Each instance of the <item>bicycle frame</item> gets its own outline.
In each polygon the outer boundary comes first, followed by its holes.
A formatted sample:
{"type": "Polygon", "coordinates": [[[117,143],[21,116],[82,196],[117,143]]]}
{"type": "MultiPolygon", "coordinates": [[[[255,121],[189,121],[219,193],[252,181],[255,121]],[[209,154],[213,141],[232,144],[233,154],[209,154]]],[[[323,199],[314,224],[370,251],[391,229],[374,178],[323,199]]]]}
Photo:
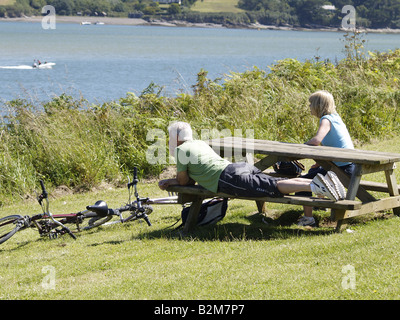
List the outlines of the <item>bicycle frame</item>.
{"type": "Polygon", "coordinates": [[[88,206],[87,209],[92,210],[99,213],[107,211],[107,215],[114,216],[118,216],[120,220],[106,223],[103,225],[108,225],[118,223],[124,223],[130,221],[141,219],[144,219],[149,226],[151,226],[151,223],[147,215],[153,211],[152,207],[148,204],[149,198],[140,198],[137,188],[138,181],[137,174],[137,169],[138,168],[134,167],[133,181],[131,182],[128,175],[128,204],[124,206],[117,209],[109,209],[104,202],[103,207],[88,206]],[[122,217],[122,212],[126,212],[127,211],[133,212],[126,218],[122,217]],[[134,201],[131,200],[132,196],[132,192],[137,200],[134,201]]]}
{"type": "Polygon", "coordinates": [[[45,235],[49,235],[51,237],[55,237],[59,234],[63,234],[68,233],[72,238],[76,239],[75,235],[72,234],[71,230],[64,225],[64,224],[57,220],[55,218],[52,214],[49,209],[49,204],[48,195],[42,180],[40,180],[42,190],[41,194],[37,196],[37,199],[42,208],[43,213],[32,215],[34,216],[28,216],[12,215],[7,217],[1,218],[2,222],[0,225],[0,228],[4,227],[10,230],[1,233],[0,238],[0,244],[7,240],[14,235],[18,231],[32,227],[33,228],[37,228],[41,236],[45,235]]]}
{"type": "Polygon", "coordinates": [[[72,233],[70,229],[64,225],[64,224],[57,220],[55,218],[49,209],[49,205],[48,194],[45,188],[44,184],[42,180],[40,180],[40,184],[42,189],[42,193],[37,197],[38,201],[42,208],[43,212],[44,213],[35,215],[30,218],[28,216],[24,217],[26,220],[26,226],[31,227],[35,226],[39,231],[39,235],[47,234],[51,235],[52,229],[61,234],[68,233],[74,240],[77,237],[72,233]],[[52,222],[52,224],[48,224],[37,222],[45,219],[50,219],[52,222]],[[57,227],[61,227],[61,230],[56,230],[57,227]],[[46,202],[43,205],[43,199],[46,202]]]}

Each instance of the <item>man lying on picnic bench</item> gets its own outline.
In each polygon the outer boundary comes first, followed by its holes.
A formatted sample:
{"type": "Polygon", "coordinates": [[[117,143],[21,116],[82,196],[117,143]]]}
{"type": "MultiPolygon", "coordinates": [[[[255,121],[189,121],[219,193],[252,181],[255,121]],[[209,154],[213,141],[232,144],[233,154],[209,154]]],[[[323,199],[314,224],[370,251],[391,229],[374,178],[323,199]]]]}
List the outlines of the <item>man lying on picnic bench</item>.
{"type": "Polygon", "coordinates": [[[345,188],[335,174],[330,171],[325,176],[319,174],[312,179],[296,178],[289,179],[273,177],[264,173],[254,166],[244,162],[232,163],[221,157],[205,142],[201,140],[193,140],[191,126],[185,122],[175,122],[168,128],[169,134],[169,144],[170,154],[174,154],[177,167],[177,173],[176,178],[161,180],[158,186],[163,190],[172,185],[191,185],[196,183],[208,190],[215,193],[219,192],[234,196],[245,197],[282,197],[287,194],[304,191],[311,192],[318,196],[325,196],[332,200],[336,201],[344,199],[346,195],[345,188]]]}

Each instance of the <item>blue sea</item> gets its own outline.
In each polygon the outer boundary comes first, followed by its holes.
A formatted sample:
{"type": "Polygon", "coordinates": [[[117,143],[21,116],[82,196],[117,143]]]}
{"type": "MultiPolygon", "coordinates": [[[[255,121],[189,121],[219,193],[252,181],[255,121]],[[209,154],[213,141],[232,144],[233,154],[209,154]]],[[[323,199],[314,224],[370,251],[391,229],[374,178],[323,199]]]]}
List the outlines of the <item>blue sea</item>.
{"type": "MultiPolygon", "coordinates": [[[[101,103],[118,99],[131,92],[138,95],[152,83],[164,88],[163,95],[174,96],[180,93],[191,93],[197,78],[197,74],[202,69],[206,70],[210,79],[225,79],[232,73],[245,71],[257,67],[264,70],[269,70],[269,66],[284,58],[295,58],[301,61],[318,57],[335,61],[344,58],[343,32],[260,30],[244,29],[165,27],[158,26],[88,25],[58,23],[55,29],[43,29],[41,23],[15,22],[0,22],[0,103],[20,97],[34,102],[47,101],[63,93],[87,99],[91,103],[101,103]],[[46,69],[31,68],[35,59],[56,64],[50,68],[46,69]]],[[[366,49],[373,51],[386,51],[400,47],[400,34],[375,34],[371,33],[364,36],[366,49]]]]}

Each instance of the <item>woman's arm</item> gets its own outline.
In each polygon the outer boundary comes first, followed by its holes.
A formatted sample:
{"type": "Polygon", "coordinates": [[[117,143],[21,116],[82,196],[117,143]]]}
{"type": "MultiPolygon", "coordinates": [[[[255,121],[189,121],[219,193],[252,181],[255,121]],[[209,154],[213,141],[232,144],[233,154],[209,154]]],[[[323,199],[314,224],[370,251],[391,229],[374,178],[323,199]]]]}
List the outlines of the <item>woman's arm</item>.
{"type": "Polygon", "coordinates": [[[305,143],[305,144],[317,146],[321,144],[322,141],[329,132],[331,128],[331,124],[329,120],[327,119],[323,119],[320,124],[319,128],[315,136],[311,139],[305,143]]]}

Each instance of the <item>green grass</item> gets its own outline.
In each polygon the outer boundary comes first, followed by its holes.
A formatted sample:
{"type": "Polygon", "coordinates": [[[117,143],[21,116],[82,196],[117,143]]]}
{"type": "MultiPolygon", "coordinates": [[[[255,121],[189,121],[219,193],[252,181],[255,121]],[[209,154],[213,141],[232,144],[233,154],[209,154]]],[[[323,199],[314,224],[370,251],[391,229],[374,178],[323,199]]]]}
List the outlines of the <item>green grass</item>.
{"type": "Polygon", "coordinates": [[[195,2],[195,3],[191,9],[193,10],[191,11],[205,12],[212,13],[225,12],[234,13],[243,12],[245,11],[237,7],[238,1],[236,0],[199,0],[195,2]]]}
{"type": "Polygon", "coordinates": [[[17,1],[15,0],[0,0],[0,6],[11,5],[15,3],[17,1]]]}
{"type": "MultiPolygon", "coordinates": [[[[400,295],[398,272],[399,258],[397,247],[400,239],[399,218],[389,213],[372,215],[350,220],[348,226],[353,232],[334,233],[328,212],[316,211],[315,215],[321,227],[310,230],[297,227],[294,223],[302,213],[301,207],[268,203],[267,224],[263,223],[254,202],[232,200],[226,218],[214,227],[200,228],[193,237],[183,239],[167,228],[179,219],[181,207],[177,206],[156,206],[151,216],[152,227],[139,222],[102,228],[79,234],[76,241],[66,236],[56,240],[40,239],[35,230],[25,230],[0,246],[0,299],[322,299],[398,299],[400,295]],[[341,284],[346,275],[341,271],[349,265],[355,268],[356,289],[344,289],[341,284]],[[49,268],[54,271],[55,289],[46,288],[49,268]]],[[[159,87],[153,84],[138,97],[132,94],[101,106],[91,106],[63,95],[37,107],[21,99],[6,104],[14,113],[2,127],[0,151],[0,216],[38,213],[40,208],[35,201],[26,198],[43,178],[51,194],[51,208],[53,213],[75,212],[100,199],[106,200],[111,207],[121,206],[127,199],[126,189],[99,188],[105,181],[117,186],[135,165],[140,168],[140,176],[158,174],[164,166],[150,165],[143,154],[149,145],[144,142],[149,130],[155,128],[165,131],[169,121],[178,119],[190,122],[195,129],[253,129],[255,138],[302,143],[315,134],[318,122],[309,115],[307,99],[309,94],[319,89],[327,89],[333,93],[340,113],[358,147],[373,150],[400,153],[398,116],[400,55],[398,51],[375,55],[368,61],[348,59],[335,65],[321,61],[302,62],[288,58],[273,65],[268,73],[257,68],[241,74],[231,73],[223,84],[207,78],[207,71],[199,72],[194,94],[182,94],[175,98],[160,96],[159,87]],[[61,195],[54,188],[61,185],[80,191],[98,188],[96,192],[61,195]]],[[[141,194],[152,197],[166,196],[154,182],[139,185],[141,194]]],[[[370,174],[368,180],[384,182],[384,174],[370,174]]],[[[396,170],[396,178],[400,182],[400,171],[396,170]]]]}
{"type": "MultiPolygon", "coordinates": [[[[174,299],[392,299],[398,299],[400,295],[400,280],[398,276],[400,257],[397,247],[400,240],[400,219],[389,213],[353,219],[347,227],[354,232],[335,233],[332,226],[326,223],[329,213],[317,210],[316,215],[323,227],[310,230],[297,227],[295,222],[302,212],[300,207],[277,204],[268,204],[269,224],[264,224],[253,202],[234,200],[229,203],[228,216],[214,227],[199,228],[193,237],[183,239],[168,228],[180,218],[180,205],[154,206],[154,211],[151,215],[152,227],[137,222],[104,227],[80,233],[76,241],[66,236],[53,240],[42,238],[33,230],[22,231],[0,246],[0,299],[174,299]],[[347,289],[341,285],[346,276],[343,272],[348,264],[355,268],[355,289],[347,289]],[[54,273],[55,289],[48,288],[49,266],[54,273]]],[[[118,188],[104,188],[95,192],[82,194],[55,196],[57,192],[52,191],[51,208],[53,213],[65,213],[80,210],[99,199],[106,200],[111,207],[119,206],[127,200],[127,190],[118,188]]],[[[29,214],[40,211],[39,205],[32,200],[26,200],[18,204],[1,208],[0,216],[11,214],[29,214]]],[[[140,182],[139,189],[142,196],[165,197],[166,193],[158,188],[156,182],[140,182]]],[[[363,146],[366,149],[399,152],[398,139],[363,146]]],[[[383,177],[371,175],[372,179],[379,181],[383,177]]]]}

